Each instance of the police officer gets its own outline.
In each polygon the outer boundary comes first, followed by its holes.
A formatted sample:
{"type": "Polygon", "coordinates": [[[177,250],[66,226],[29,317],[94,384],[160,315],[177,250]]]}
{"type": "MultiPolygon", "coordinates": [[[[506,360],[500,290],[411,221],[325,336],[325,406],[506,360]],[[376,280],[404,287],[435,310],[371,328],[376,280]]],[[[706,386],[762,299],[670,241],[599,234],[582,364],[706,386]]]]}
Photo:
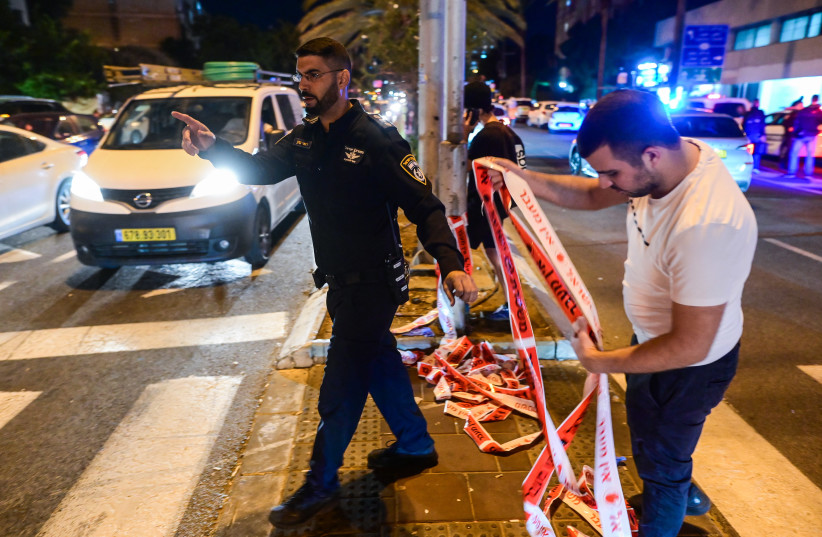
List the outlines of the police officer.
{"type": "Polygon", "coordinates": [[[269,521],[278,526],[296,525],[337,504],[340,486],[337,474],[346,448],[357,426],[369,392],[398,440],[391,446],[368,455],[368,468],[408,475],[436,465],[438,458],[425,421],[415,401],[409,379],[389,329],[398,305],[405,297],[393,284],[397,274],[388,276],[401,252],[395,218],[398,205],[415,225],[422,245],[439,262],[445,291],[453,305],[454,295],[469,303],[477,299],[477,289],[472,279],[462,271],[463,261],[447,223],[442,203],[437,199],[405,141],[390,123],[364,112],[358,100],[347,100],[352,61],[343,45],[329,38],[316,38],[298,48],[296,76],[308,117],[270,150],[252,156],[215,137],[205,125],[185,114],[173,111],[172,116],[185,122],[182,147],[190,155],[199,155],[218,166],[229,165],[246,184],[273,184],[296,174],[307,211],[314,245],[317,285],[328,283],[327,307],[334,324],[317,408],[321,417],[304,486],[270,513],[269,521]]]}
{"type": "Polygon", "coordinates": [[[746,135],[748,139],[753,145],[752,158],[753,156],[753,172],[760,173],[760,168],[761,156],[765,151],[766,146],[765,125],[765,114],[759,107],[759,100],[755,99],[750,110],[744,115],[743,126],[746,135]]]}

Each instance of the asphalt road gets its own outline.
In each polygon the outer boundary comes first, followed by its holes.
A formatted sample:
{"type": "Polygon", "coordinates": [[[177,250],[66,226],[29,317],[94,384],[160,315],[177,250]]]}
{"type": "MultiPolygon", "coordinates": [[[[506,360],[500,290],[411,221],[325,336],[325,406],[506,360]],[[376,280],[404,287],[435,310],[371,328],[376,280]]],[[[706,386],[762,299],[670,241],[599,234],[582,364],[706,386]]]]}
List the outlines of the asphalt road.
{"type": "Polygon", "coordinates": [[[113,271],[82,266],[75,258],[70,237],[43,227],[3,240],[0,246],[0,485],[0,533],[3,537],[98,535],[205,535],[224,499],[224,490],[243,445],[272,363],[313,284],[309,272],[313,261],[306,217],[296,214],[280,227],[278,244],[267,267],[252,274],[249,265],[239,260],[213,264],[124,267],[113,271]],[[85,517],[97,520],[95,529],[76,526],[85,517]]]}
{"type": "MultiPolygon", "coordinates": [[[[266,269],[252,274],[245,262],[124,268],[114,271],[97,270],[77,263],[69,235],[57,235],[45,226],[0,242],[0,491],[0,536],[25,536],[106,535],[104,525],[110,517],[122,526],[141,525],[147,535],[202,536],[214,521],[272,363],[311,288],[311,245],[305,217],[297,216],[281,229],[275,254],[266,269]],[[90,513],[98,513],[94,529],[72,527],[90,513]],[[159,503],[168,508],[160,514],[155,506],[159,503]]],[[[741,420],[734,432],[751,429],[751,437],[782,457],[818,490],[822,482],[822,423],[817,414],[822,405],[822,332],[818,325],[822,301],[822,193],[820,182],[785,185],[776,174],[762,174],[747,194],[758,218],[760,239],[744,298],[746,325],[739,372],[727,395],[728,406],[741,420]]],[[[625,252],[624,207],[586,214],[543,206],[596,301],[608,346],[627,344],[631,329],[622,311],[620,283],[625,252]]],[[[552,135],[543,130],[518,126],[531,168],[556,172],[567,171],[567,149],[574,134],[552,135]]],[[[771,465],[764,451],[751,444],[754,460],[771,465]]],[[[707,469],[726,480],[723,460],[707,469]]]]}

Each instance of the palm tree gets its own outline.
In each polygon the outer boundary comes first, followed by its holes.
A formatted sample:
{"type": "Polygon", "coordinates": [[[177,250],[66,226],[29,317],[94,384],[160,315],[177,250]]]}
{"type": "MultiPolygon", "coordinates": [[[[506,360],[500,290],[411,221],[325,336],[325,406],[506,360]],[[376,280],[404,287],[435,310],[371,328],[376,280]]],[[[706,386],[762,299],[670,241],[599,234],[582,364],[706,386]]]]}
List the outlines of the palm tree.
{"type": "MultiPolygon", "coordinates": [[[[371,66],[372,71],[379,70],[381,75],[392,75],[410,88],[416,87],[417,63],[417,47],[419,23],[419,0],[304,0],[303,8],[305,15],[297,26],[303,42],[319,36],[328,36],[340,41],[361,60],[360,65],[371,66]]],[[[467,50],[478,49],[508,38],[523,48],[525,24],[520,0],[468,0],[467,50]]],[[[367,72],[361,75],[365,82],[374,75],[367,72]]]]}

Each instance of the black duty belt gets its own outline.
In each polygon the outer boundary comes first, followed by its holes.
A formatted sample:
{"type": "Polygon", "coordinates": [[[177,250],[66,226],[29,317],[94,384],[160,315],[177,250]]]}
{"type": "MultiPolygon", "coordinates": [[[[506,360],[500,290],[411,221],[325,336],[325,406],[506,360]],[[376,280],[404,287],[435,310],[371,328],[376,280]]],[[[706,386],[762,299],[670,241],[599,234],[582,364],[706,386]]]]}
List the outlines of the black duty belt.
{"type": "Polygon", "coordinates": [[[345,286],[363,283],[375,283],[387,280],[384,269],[372,269],[370,270],[355,271],[337,274],[322,274],[319,270],[315,270],[312,274],[316,285],[319,289],[323,284],[327,283],[330,289],[337,289],[345,286]]]}

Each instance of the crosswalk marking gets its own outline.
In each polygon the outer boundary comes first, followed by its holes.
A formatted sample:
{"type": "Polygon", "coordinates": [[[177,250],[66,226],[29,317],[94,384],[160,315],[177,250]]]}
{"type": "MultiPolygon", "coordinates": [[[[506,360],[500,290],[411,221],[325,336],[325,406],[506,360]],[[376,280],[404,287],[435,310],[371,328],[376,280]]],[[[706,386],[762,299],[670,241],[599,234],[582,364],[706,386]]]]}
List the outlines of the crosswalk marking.
{"type": "Polygon", "coordinates": [[[0,360],[16,360],[142,350],[261,341],[284,337],[288,320],[287,312],[268,313],[203,319],[74,327],[0,333],[0,360]]]}
{"type": "Polygon", "coordinates": [[[776,239],[770,238],[764,238],[765,241],[806,257],[815,261],[822,262],[822,257],[812,253],[785,243],[776,239]]]}
{"type": "Polygon", "coordinates": [[[76,256],[76,250],[72,250],[55,258],[50,261],[49,263],[54,264],[60,263],[69,259],[77,257],[76,256]]]}
{"type": "Polygon", "coordinates": [[[196,377],[168,380],[147,386],[132,408],[41,530],[37,537],[110,537],[114,536],[149,537],[170,537],[174,535],[243,377],[196,377]]]}
{"type": "Polygon", "coordinates": [[[0,429],[1,429],[43,392],[0,392],[0,429]]]}
{"type": "Polygon", "coordinates": [[[0,254],[0,264],[5,263],[12,263],[30,260],[41,257],[41,255],[30,251],[19,249],[14,249],[0,254]]]}
{"type": "Polygon", "coordinates": [[[1,291],[7,288],[16,283],[16,281],[0,281],[0,291],[1,291]]]}
{"type": "Polygon", "coordinates": [[[821,384],[822,384],[822,365],[801,365],[803,366],[798,366],[798,368],[821,384]]]}
{"type": "MultiPolygon", "coordinates": [[[[721,401],[706,421],[701,439],[694,454],[694,477],[740,537],[760,537],[764,535],[785,535],[787,530],[792,537],[818,537],[822,532],[822,491],[776,449],[743,420],[727,403],[721,401]]],[[[624,374],[611,376],[625,389],[624,374]]]]}

